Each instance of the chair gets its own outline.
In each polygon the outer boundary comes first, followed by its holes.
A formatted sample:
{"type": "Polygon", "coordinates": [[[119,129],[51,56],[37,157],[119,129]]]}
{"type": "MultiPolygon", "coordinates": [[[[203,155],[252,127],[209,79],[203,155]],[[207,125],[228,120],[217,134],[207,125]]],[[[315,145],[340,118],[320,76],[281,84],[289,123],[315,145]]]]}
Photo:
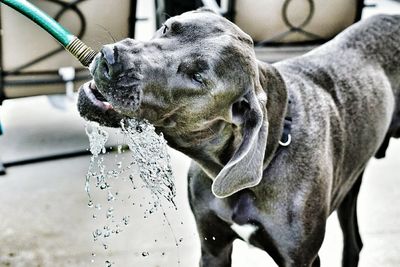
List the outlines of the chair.
{"type": "Polygon", "coordinates": [[[302,54],[329,40],[345,28],[360,20],[364,4],[364,0],[334,0],[330,1],[320,0],[309,0],[305,1],[287,0],[217,0],[193,0],[189,1],[185,0],[157,0],[158,7],[156,11],[158,26],[166,19],[166,15],[173,16],[202,6],[206,6],[214,10],[235,23],[251,36],[255,42],[256,53],[259,59],[269,62],[273,62],[302,54]]]}

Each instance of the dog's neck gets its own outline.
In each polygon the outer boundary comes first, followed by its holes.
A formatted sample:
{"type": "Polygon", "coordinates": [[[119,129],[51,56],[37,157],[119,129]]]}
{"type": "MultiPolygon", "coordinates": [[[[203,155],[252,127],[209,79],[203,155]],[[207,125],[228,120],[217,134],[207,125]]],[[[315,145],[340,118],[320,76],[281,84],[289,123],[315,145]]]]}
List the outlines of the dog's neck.
{"type": "Polygon", "coordinates": [[[284,121],[284,124],[281,138],[279,142],[279,145],[282,147],[286,147],[290,145],[291,143],[292,138],[291,135],[292,119],[291,106],[291,101],[289,97],[289,99],[286,114],[284,121]]]}
{"type": "Polygon", "coordinates": [[[292,105],[288,99],[288,92],[284,81],[277,69],[273,66],[264,62],[258,61],[259,75],[260,83],[268,98],[266,106],[267,113],[264,115],[268,117],[268,137],[264,160],[264,168],[266,168],[275,155],[280,145],[287,143],[290,134],[292,115],[290,106],[292,105]]]}
{"type": "MultiPolygon", "coordinates": [[[[200,165],[205,172],[209,175],[211,179],[214,179],[222,169],[230,160],[242,141],[242,130],[228,122],[220,134],[216,134],[213,138],[202,142],[193,142],[192,137],[188,135],[177,136],[176,131],[166,132],[163,131],[169,145],[175,149],[187,155],[200,165]]],[[[273,66],[260,62],[259,67],[260,83],[268,98],[264,111],[264,118],[267,118],[268,122],[267,144],[265,150],[263,169],[267,168],[281,144],[286,142],[290,132],[291,116],[288,101],[287,91],[283,80],[278,72],[273,66]]]]}

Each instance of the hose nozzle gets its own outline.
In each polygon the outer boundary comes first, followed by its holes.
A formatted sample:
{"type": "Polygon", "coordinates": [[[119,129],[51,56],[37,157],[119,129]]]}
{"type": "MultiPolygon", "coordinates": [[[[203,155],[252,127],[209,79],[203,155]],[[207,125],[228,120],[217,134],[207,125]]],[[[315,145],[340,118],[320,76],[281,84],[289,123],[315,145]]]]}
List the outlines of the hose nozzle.
{"type": "Polygon", "coordinates": [[[71,41],[65,48],[68,51],[75,57],[80,61],[83,66],[88,67],[93,60],[97,53],[91,48],[84,43],[78,38],[77,37],[71,41]]]}

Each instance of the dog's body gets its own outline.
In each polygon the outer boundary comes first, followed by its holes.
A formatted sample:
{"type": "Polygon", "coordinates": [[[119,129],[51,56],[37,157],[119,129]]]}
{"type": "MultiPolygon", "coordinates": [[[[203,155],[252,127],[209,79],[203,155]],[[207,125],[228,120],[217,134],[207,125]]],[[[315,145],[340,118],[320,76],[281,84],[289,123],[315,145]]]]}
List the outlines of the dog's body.
{"type": "Polygon", "coordinates": [[[325,220],[333,211],[339,208],[339,214],[345,233],[345,266],[356,266],[355,261],[362,245],[359,238],[355,212],[356,198],[363,170],[382,142],[391,122],[390,132],[399,135],[400,125],[400,17],[392,18],[392,24],[387,23],[388,18],[376,17],[369,22],[352,29],[326,45],[304,56],[278,63],[274,65],[282,76],[291,100],[290,108],[293,119],[291,134],[293,142],[289,146],[278,149],[273,160],[264,171],[262,180],[258,186],[245,190],[225,199],[216,198],[210,193],[211,181],[197,164],[193,164],[190,173],[190,193],[192,208],[198,222],[204,221],[202,247],[211,247],[209,253],[217,251],[218,259],[212,258],[205,266],[231,266],[226,263],[214,263],[222,261],[227,262],[231,248],[228,242],[237,236],[229,229],[232,224],[255,224],[258,229],[250,238],[250,242],[269,252],[280,266],[308,266],[323,241],[325,220]],[[347,194],[350,198],[341,206],[347,194]],[[398,110],[393,113],[396,101],[398,110]],[[210,241],[212,236],[216,236],[216,241],[210,241]],[[393,28],[394,19],[398,29],[393,28]],[[217,245],[207,245],[213,242],[217,245]]]}
{"type": "MultiPolygon", "coordinates": [[[[171,145],[194,159],[189,172],[189,193],[190,203],[197,222],[202,248],[201,267],[231,267],[232,242],[239,237],[268,252],[280,266],[319,266],[318,252],[324,237],[326,219],[336,209],[344,234],[343,266],[356,266],[362,245],[357,226],[356,203],[363,172],[369,159],[376,154],[383,156],[391,136],[400,138],[400,16],[377,16],[350,28],[330,42],[304,56],[270,65],[257,61],[248,46],[250,42],[246,36],[228,22],[206,11],[199,11],[170,20],[171,33],[143,45],[128,43],[117,44],[112,52],[104,50],[93,72],[97,86],[104,84],[99,90],[118,112],[104,120],[95,108],[87,108],[89,96],[81,92],[81,112],[83,116],[113,125],[120,115],[147,117],[164,134],[171,145]],[[229,41],[230,56],[222,49],[218,51],[223,61],[211,64],[197,54],[192,61],[199,64],[184,64],[185,69],[196,68],[196,73],[202,73],[202,86],[193,87],[182,81],[178,82],[168,72],[155,67],[154,51],[170,49],[167,43],[179,37],[195,49],[201,48],[212,52],[203,38],[208,38],[215,47],[229,41]],[[129,111],[129,107],[137,107],[137,103],[129,103],[110,95],[116,92],[111,85],[110,68],[118,58],[131,70],[138,65],[151,66],[151,78],[158,82],[146,82],[134,96],[142,101],[138,112],[129,111]],[[290,134],[293,142],[287,147],[279,146],[284,119],[290,113],[292,120],[290,134]],[[134,60],[128,55],[122,59],[121,53],[130,47],[135,47],[135,57],[140,57],[139,63],[125,63],[134,60]],[[199,35],[186,35],[183,27],[188,21],[195,25],[199,35]],[[208,28],[202,29],[196,21],[205,22],[208,28]],[[107,64],[105,79],[102,75],[102,65],[107,64]],[[221,32],[229,32],[229,39],[224,35],[219,40],[221,32]],[[178,21],[181,28],[173,30],[178,21]],[[210,74],[211,70],[218,73],[215,77],[210,74]]],[[[185,59],[169,50],[163,56],[167,68],[173,68],[174,60],[179,61],[178,74],[185,59]]],[[[147,78],[146,66],[136,71],[147,78]]],[[[192,49],[183,45],[180,49],[192,49]]]]}

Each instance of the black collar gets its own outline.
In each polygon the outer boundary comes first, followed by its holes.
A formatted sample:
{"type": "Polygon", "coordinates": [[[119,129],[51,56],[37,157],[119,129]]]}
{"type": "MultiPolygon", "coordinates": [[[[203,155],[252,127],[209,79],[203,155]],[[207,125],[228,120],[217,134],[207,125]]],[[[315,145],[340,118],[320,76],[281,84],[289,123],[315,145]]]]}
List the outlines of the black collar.
{"type": "Polygon", "coordinates": [[[290,145],[292,140],[291,133],[292,118],[291,111],[291,101],[289,98],[288,103],[286,115],[284,121],[284,125],[282,135],[280,140],[279,143],[280,146],[285,147],[290,145]]]}

